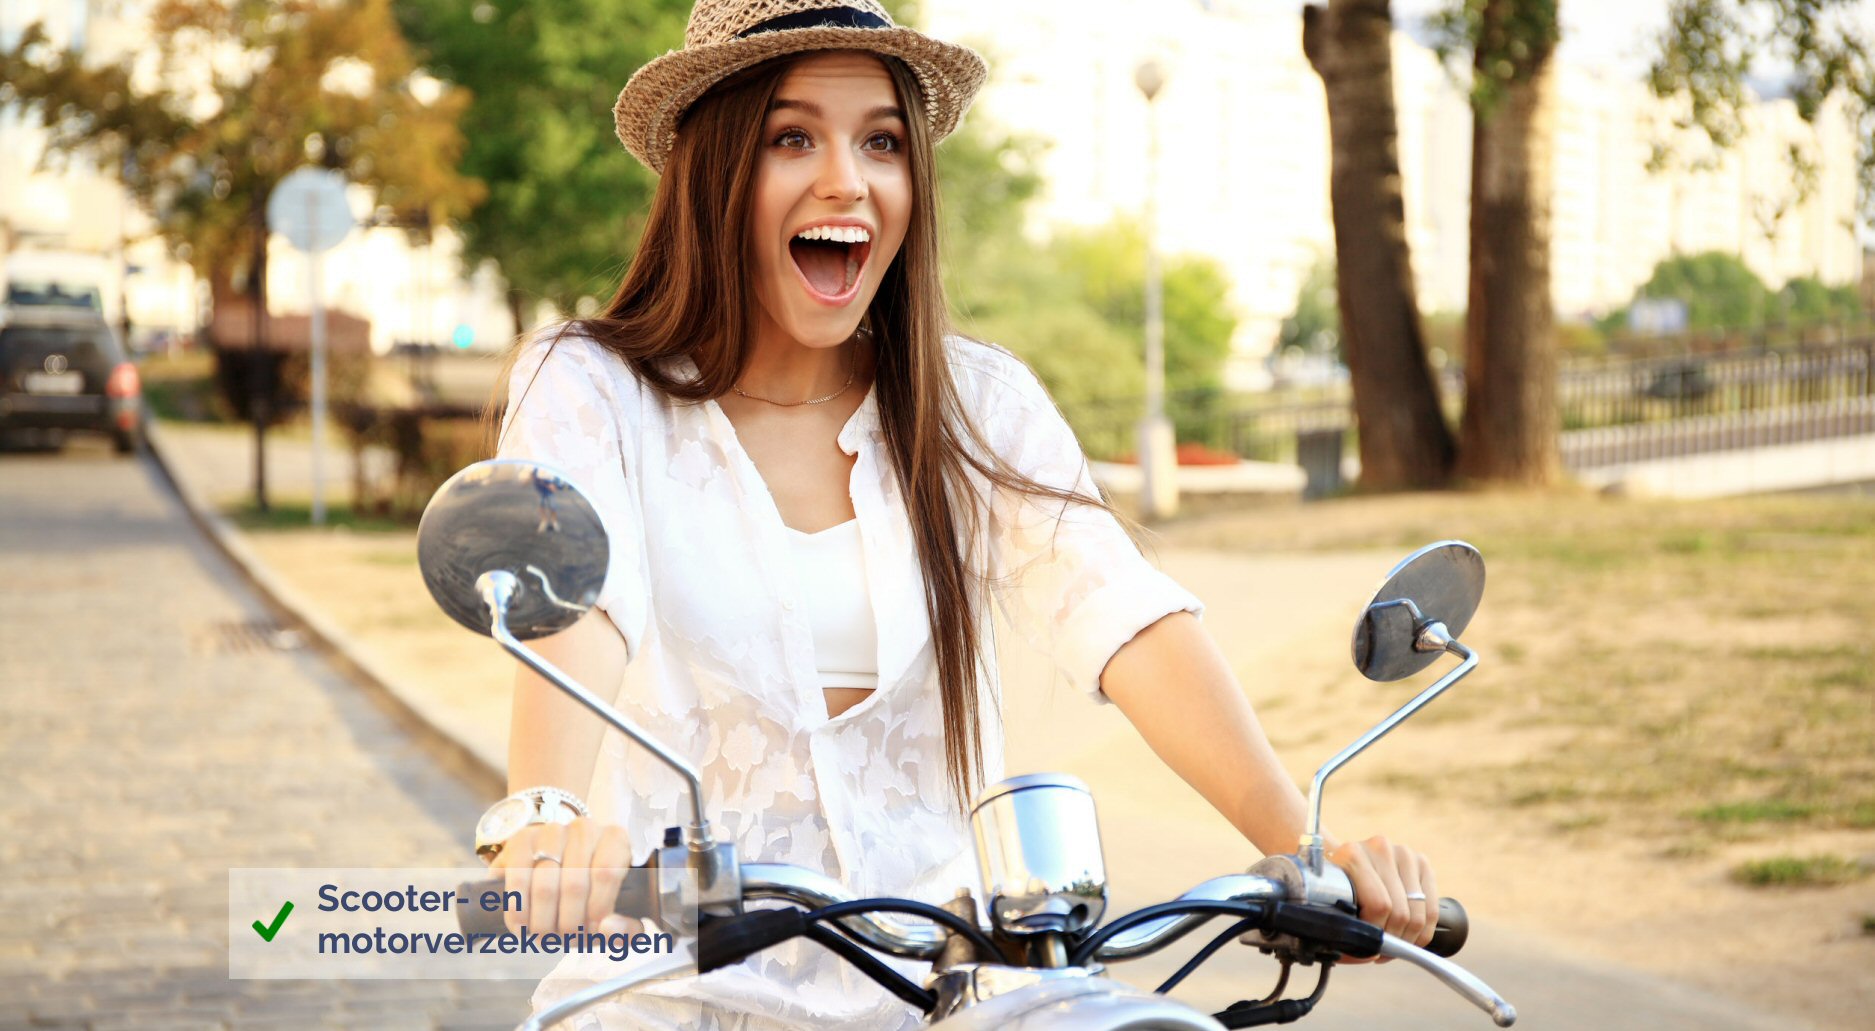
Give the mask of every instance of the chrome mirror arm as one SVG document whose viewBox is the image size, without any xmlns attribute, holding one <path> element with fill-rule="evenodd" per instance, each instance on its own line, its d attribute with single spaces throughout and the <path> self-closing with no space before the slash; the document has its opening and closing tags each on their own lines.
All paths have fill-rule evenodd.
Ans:
<svg viewBox="0 0 1875 1031">
<path fill-rule="evenodd" d="M 1490 1015 L 1499 1027 L 1510 1027 L 1517 1019 L 1516 1009 L 1480 979 L 1458 965 L 1391 935 L 1384 935 L 1380 956 L 1405 960 L 1432 974 L 1457 993 Z"/>
<path fill-rule="evenodd" d="M 559 670 L 512 635 L 506 624 L 506 612 L 522 587 L 521 580 L 505 570 L 492 570 L 477 577 L 476 587 L 491 615 L 491 636 L 507 651 L 631 740 L 648 751 L 681 777 L 687 784 L 692 820 L 684 830 L 684 843 L 692 853 L 706 852 L 714 846 L 709 825 L 703 810 L 703 794 L 699 774 L 688 762 L 675 755 L 603 700 Z"/>
<path fill-rule="evenodd" d="M 1423 652 L 1442 652 L 1458 656 L 1461 663 L 1321 766 L 1312 780 L 1308 802 L 1308 821 L 1298 850 L 1310 872 L 1319 874 L 1323 870 L 1325 840 L 1321 832 L 1321 809 L 1323 790 L 1329 776 L 1471 672 L 1478 663 L 1478 656 L 1451 636 L 1444 623 L 1437 620 L 1425 620 L 1410 598 L 1374 605 L 1375 609 L 1404 605 L 1414 619 L 1418 630 L 1413 648 Z"/>
</svg>

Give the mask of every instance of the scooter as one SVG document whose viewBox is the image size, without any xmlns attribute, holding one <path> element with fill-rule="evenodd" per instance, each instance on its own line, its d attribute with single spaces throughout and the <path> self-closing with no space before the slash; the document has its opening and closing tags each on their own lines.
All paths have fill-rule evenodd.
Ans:
<svg viewBox="0 0 1875 1031">
<path fill-rule="evenodd" d="M 744 860 L 711 830 L 697 770 L 523 643 L 568 628 L 599 598 L 608 564 L 606 532 L 587 496 L 555 470 L 531 461 L 499 459 L 471 464 L 442 485 L 426 509 L 419 531 L 419 565 L 435 600 L 454 620 L 484 634 L 674 771 L 687 783 L 688 824 L 668 829 L 663 846 L 620 888 L 616 911 L 653 920 L 691 948 L 699 974 L 729 965 L 783 942 L 805 937 L 828 949 L 921 1013 L 932 1031 L 1212 1031 L 1294 1021 L 1308 1014 L 1325 992 L 1332 967 L 1343 958 L 1389 957 L 1421 968 L 1507 1027 L 1516 1020 L 1516 1010 L 1482 981 L 1449 960 L 1469 935 L 1464 909 L 1441 898 L 1439 926 L 1428 948 L 1419 948 L 1359 919 L 1351 883 L 1342 869 L 1325 861 L 1320 812 L 1325 784 L 1333 773 L 1476 668 L 1479 657 L 1459 641 L 1483 597 L 1484 565 L 1478 550 L 1460 541 L 1440 541 L 1413 552 L 1391 570 L 1356 622 L 1352 650 L 1358 671 L 1377 682 L 1406 679 L 1449 654 L 1458 664 L 1319 768 L 1311 783 L 1306 831 L 1295 854 L 1270 856 L 1243 873 L 1214 877 L 1175 898 L 1104 922 L 1107 884 L 1092 794 L 1080 780 L 1060 774 L 1017 775 L 985 790 L 971 809 L 981 883 L 941 906 L 911 899 L 859 898 L 820 871 Z M 1266 997 L 1207 1015 L 1165 995 L 1233 939 L 1257 948 L 1281 965 L 1277 988 Z M 1223 916 L 1229 923 L 1154 992 L 1109 977 L 1108 966 L 1153 954 Z M 529 1018 L 522 1031 L 540 1031 L 641 983 L 652 975 L 642 969 L 592 986 Z M 500 934 L 503 914 L 463 910 L 464 932 Z M 1292 967 L 1316 969 L 1314 990 L 1302 998 L 1283 998 Z M 930 975 L 919 984 L 874 954 L 930 963 Z M 502 886 L 489 880 L 463 887 L 468 898 Z M 748 908 L 757 900 L 780 901 L 780 907 Z"/>
</svg>

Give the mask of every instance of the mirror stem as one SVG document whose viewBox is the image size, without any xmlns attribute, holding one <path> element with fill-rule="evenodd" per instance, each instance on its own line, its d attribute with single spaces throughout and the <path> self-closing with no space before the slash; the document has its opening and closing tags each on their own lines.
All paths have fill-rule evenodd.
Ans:
<svg viewBox="0 0 1875 1031">
<path fill-rule="evenodd" d="M 1323 870 L 1325 841 L 1321 831 L 1321 802 L 1326 779 L 1341 767 L 1472 671 L 1478 663 L 1476 654 L 1451 637 L 1444 623 L 1433 620 L 1421 625 L 1415 643 L 1416 650 L 1445 652 L 1462 658 L 1460 664 L 1320 767 L 1313 778 L 1308 801 L 1308 822 L 1300 843 L 1300 852 L 1311 872 L 1319 874 Z"/>
<path fill-rule="evenodd" d="M 506 614 L 512 601 L 523 587 L 519 579 L 505 570 L 493 570 L 479 576 L 475 585 L 491 614 L 491 636 L 508 652 L 664 763 L 687 782 L 693 821 L 685 828 L 684 843 L 694 852 L 706 851 L 713 846 L 709 825 L 704 816 L 700 776 L 690 764 L 668 751 L 610 705 L 567 676 L 512 635 L 506 624 Z"/>
</svg>

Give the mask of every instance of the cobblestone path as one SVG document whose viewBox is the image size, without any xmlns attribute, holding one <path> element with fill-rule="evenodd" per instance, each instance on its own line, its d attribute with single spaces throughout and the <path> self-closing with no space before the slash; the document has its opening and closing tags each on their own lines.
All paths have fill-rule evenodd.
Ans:
<svg viewBox="0 0 1875 1031">
<path fill-rule="evenodd" d="M 511 981 L 232 981 L 226 977 L 227 870 L 232 866 L 446 867 L 470 860 L 470 827 L 487 799 L 448 769 L 372 695 L 335 673 L 315 651 L 278 647 L 268 611 L 194 526 L 149 459 L 117 459 L 106 450 L 75 440 L 62 455 L 0 453 L 0 752 L 6 771 L 0 796 L 0 904 L 10 932 L 0 938 L 0 1029 L 342 1028 L 509 1029 L 524 1016 L 531 983 Z"/>
</svg>

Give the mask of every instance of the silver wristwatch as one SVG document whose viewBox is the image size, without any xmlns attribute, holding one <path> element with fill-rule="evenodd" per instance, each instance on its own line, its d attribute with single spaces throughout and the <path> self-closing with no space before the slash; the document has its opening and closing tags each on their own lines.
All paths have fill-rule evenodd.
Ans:
<svg viewBox="0 0 1875 1031">
<path fill-rule="evenodd" d="M 587 805 L 572 793 L 553 786 L 524 788 L 495 803 L 480 818 L 476 826 L 476 855 L 491 863 L 506 841 L 528 825 L 549 823 L 563 825 L 590 815 Z"/>
</svg>

